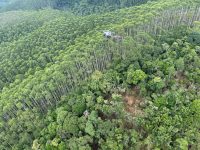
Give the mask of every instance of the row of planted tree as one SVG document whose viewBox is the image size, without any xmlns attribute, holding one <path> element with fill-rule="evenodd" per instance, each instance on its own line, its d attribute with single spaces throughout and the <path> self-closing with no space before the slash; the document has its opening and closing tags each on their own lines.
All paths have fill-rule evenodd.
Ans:
<svg viewBox="0 0 200 150">
<path fill-rule="evenodd" d="M 26 78 L 28 79 L 22 82 L 25 83 L 25 87 L 27 86 L 36 89 L 32 91 L 27 88 L 24 88 L 28 90 L 23 91 L 24 87 L 23 83 L 19 91 L 14 90 L 17 94 L 10 94 L 10 88 L 8 95 L 3 90 L 2 95 L 2 99 L 8 96 L 8 98 L 12 103 L 14 99 L 15 103 L 12 108 L 6 107 L 2 104 L 3 109 L 5 113 L 4 116 L 5 119 L 12 118 L 11 116 L 16 115 L 18 109 L 28 109 L 25 107 L 32 108 L 40 108 L 41 112 L 47 110 L 49 104 L 51 105 L 55 103 L 66 91 L 69 92 L 71 88 L 73 89 L 79 84 L 76 84 L 80 82 L 85 79 L 95 70 L 101 70 L 105 69 L 108 64 L 112 62 L 115 57 L 113 56 L 119 56 L 125 59 L 127 54 L 130 55 L 134 42 L 141 42 L 139 41 L 132 40 L 129 38 L 125 39 L 123 43 L 116 43 L 110 42 L 106 44 L 102 44 L 96 45 L 90 41 L 90 45 L 84 47 L 89 51 L 85 53 L 81 52 L 81 48 L 76 50 L 70 54 L 70 52 L 63 52 L 69 55 L 65 55 L 63 60 L 67 61 L 56 62 L 59 64 L 52 65 L 57 68 L 55 69 L 54 67 L 55 73 L 51 72 L 51 70 L 47 69 L 48 77 L 44 78 L 43 75 L 42 70 L 35 73 L 37 79 L 41 75 L 42 79 L 46 80 L 41 85 L 41 78 L 37 83 L 36 81 L 32 83 L 29 80 L 34 80 L 33 76 Z M 148 40 L 143 36 L 139 34 L 137 35 L 129 29 L 128 33 L 132 35 L 134 39 L 148 42 Z M 93 41 L 98 41 L 102 40 L 100 33 L 96 33 L 95 37 L 91 37 Z M 49 81 L 53 82 L 52 89 L 49 89 L 48 86 L 51 85 Z M 44 90 L 50 94 L 36 94 L 39 93 L 44 92 Z M 17 98 L 19 93 L 23 97 L 25 97 L 21 99 Z M 185 11 L 189 13 L 185 13 L 186 18 L 191 11 Z M 136 31 L 142 31 L 140 28 Z M 37 84 L 35 86 L 28 84 Z M 175 19 L 180 20 L 177 16 Z M 164 27 L 167 25 L 163 23 Z M 74 58 L 76 60 L 69 60 Z M 36 86 L 39 85 L 40 89 Z M 149 29 L 151 33 L 151 28 L 149 28 Z M 68 49 L 72 49 L 69 46 Z M 53 76 L 49 76 L 50 73 Z M 26 95 L 30 95 L 27 98 Z M 6 100 L 5 103 L 9 103 Z M 28 80 L 29 82 L 26 86 Z M 91 38 L 87 40 L 91 40 Z M 80 51 L 77 53 L 75 52 Z M 137 28 L 132 29 L 138 29 Z M 48 98 L 45 97 L 48 96 Z"/>
<path fill-rule="evenodd" d="M 198 55 L 199 54 L 198 47 L 192 48 L 196 44 L 189 43 L 182 39 L 176 39 L 170 32 L 174 33 L 180 31 L 174 30 L 169 32 L 168 36 L 177 40 L 172 44 L 162 43 L 162 40 L 156 43 L 152 42 L 141 45 L 137 44 L 133 45 L 135 49 L 133 55 L 129 54 L 126 60 L 120 61 L 121 59 L 112 60 L 115 64 L 112 69 L 103 74 L 96 70 L 85 84 L 73 83 L 81 87 L 77 87 L 78 91 L 67 93 L 65 88 L 65 94 L 61 93 L 63 89 L 59 87 L 62 83 L 58 83 L 58 95 L 63 94 L 58 101 L 54 109 L 47 109 L 46 115 L 42 115 L 43 111 L 39 112 L 27 107 L 26 111 L 22 109 L 17 111 L 17 116 L 2 124 L 1 136 L 2 146 L 6 146 L 10 148 L 29 149 L 32 143 L 32 149 L 71 149 L 84 148 L 91 149 L 92 144 L 101 149 L 105 148 L 116 149 L 136 149 L 137 146 L 146 145 L 150 148 L 156 148 L 156 147 L 168 149 L 174 147 L 187 147 L 189 142 L 195 150 L 197 142 L 193 141 L 198 139 L 198 115 L 199 101 L 194 99 L 199 99 L 198 88 L 199 90 L 198 67 L 200 63 Z M 131 116 L 124 111 L 121 94 L 124 84 L 133 85 L 140 88 L 140 95 L 144 97 L 145 101 L 148 105 L 144 111 L 146 112 L 139 124 L 143 129 L 138 131 Z M 74 63 L 77 69 L 80 63 Z M 183 38 L 181 34 L 178 38 Z M 116 59 L 121 57 L 112 57 Z M 55 100 L 58 99 L 55 94 Z M 141 134 L 139 138 L 137 134 Z M 149 38 L 150 42 L 153 39 Z M 130 85 L 130 90 L 133 90 Z M 185 144 L 180 146 L 178 144 Z"/>
<path fill-rule="evenodd" d="M 121 43 L 116 43 L 112 41 L 107 41 L 103 39 L 101 34 L 98 30 L 102 28 L 102 27 L 98 27 L 98 20 L 96 23 L 95 29 L 90 31 L 90 27 L 89 24 L 82 25 L 87 27 L 83 30 L 89 33 L 83 35 L 82 33 L 75 35 L 74 42 L 68 45 L 63 46 L 64 43 L 60 44 L 64 47 L 68 47 L 66 52 L 64 48 L 59 51 L 55 51 L 56 54 L 52 53 L 52 63 L 44 65 L 41 70 L 36 70 L 36 72 L 31 74 L 27 73 L 25 79 L 17 80 L 6 88 L 4 88 L 1 94 L 1 107 L 3 111 L 1 112 L 3 121 L 8 122 L 7 126 L 9 127 L 9 121 L 13 118 L 18 118 L 18 112 L 21 111 L 31 110 L 33 114 L 38 111 L 42 114 L 46 114 L 49 108 L 55 107 L 59 103 L 61 96 L 66 94 L 74 90 L 86 79 L 96 70 L 102 71 L 109 67 L 109 66 L 114 60 L 123 59 L 125 60 L 128 57 L 132 57 L 133 60 L 140 56 L 135 47 L 142 41 L 142 44 L 151 44 L 154 42 L 143 33 L 140 33 L 147 30 L 143 30 L 143 21 L 141 21 L 142 28 L 136 24 L 142 19 L 135 17 L 134 24 L 132 21 L 123 23 L 120 27 L 121 21 L 122 19 L 115 21 L 119 26 L 113 26 L 114 30 L 120 28 L 119 32 L 125 35 L 128 34 Z M 191 13 L 193 9 L 189 9 L 185 15 L 179 15 L 175 17 L 169 17 L 169 24 L 167 28 L 165 24 L 159 25 L 159 28 L 164 29 L 171 29 L 168 27 L 173 27 L 171 20 L 179 20 Z M 170 6 L 175 4 L 179 1 L 173 2 L 166 2 L 160 5 L 164 7 Z M 146 14 L 150 10 L 156 7 L 158 3 L 152 3 L 146 11 L 145 9 Z M 150 25 L 144 29 L 149 29 L 148 32 L 152 33 L 152 30 L 155 31 L 155 27 L 151 28 Z M 152 15 L 143 16 L 147 19 L 152 19 Z M 61 32 L 59 32 L 58 36 L 60 35 L 65 28 L 61 28 Z M 1 130 L 10 130 L 3 126 Z M 112 27 L 112 25 L 104 25 L 103 27 Z M 193 17 L 195 21 L 200 17 Z M 44 46 L 43 43 L 36 48 Z M 130 10 L 131 15 L 135 10 Z M 141 32 L 135 33 L 135 29 Z M 127 16 L 127 11 L 123 13 Z M 153 22 L 158 22 L 156 18 Z M 50 32 L 51 27 L 50 29 L 45 32 Z M 76 38 L 79 34 L 81 37 Z M 145 7 L 140 11 L 144 11 Z M 65 38 L 62 37 L 64 42 Z M 100 17 L 101 20 L 104 17 Z M 131 24 L 131 27 L 127 26 Z M 53 43 L 50 43 L 51 47 Z M 77 23 L 75 22 L 73 26 Z M 49 43 L 44 43 L 48 45 Z"/>
<path fill-rule="evenodd" d="M 109 14 L 105 16 L 105 15 L 95 18 L 95 16 L 87 17 L 81 19 L 79 18 L 74 18 L 73 16 L 67 15 L 67 17 L 60 17 L 38 29 L 35 31 L 31 27 L 36 28 L 34 23 L 19 23 L 19 28 L 13 27 L 8 27 L 8 29 L 3 28 L 2 30 L 5 31 L 1 38 L 5 38 L 4 34 L 12 33 L 10 37 L 12 37 L 9 41 L 5 39 L 6 43 L 1 44 L 1 55 L 3 59 L 1 61 L 1 79 L 0 81 L 1 85 L 1 89 L 5 86 L 7 86 L 15 80 L 20 80 L 26 77 L 30 75 L 28 74 L 33 74 L 36 70 L 45 68 L 45 67 L 49 62 L 49 65 L 56 62 L 55 56 L 63 57 L 64 53 L 67 53 L 70 45 L 74 45 L 76 37 L 83 35 L 82 37 L 77 39 L 76 43 L 81 41 L 88 34 L 84 35 L 89 31 L 93 32 L 96 34 L 95 30 L 100 31 L 106 28 L 110 28 L 108 24 L 111 24 L 110 19 L 115 24 L 122 24 L 124 19 L 127 19 L 137 17 L 132 14 L 137 13 L 137 10 L 130 10 L 130 12 L 121 12 L 119 17 L 111 17 Z M 132 32 L 134 35 L 134 30 L 139 28 L 134 25 L 138 23 L 129 20 L 123 25 L 131 31 L 124 30 L 128 33 Z M 20 37 L 24 34 L 34 31 L 34 32 L 26 36 Z M 152 14 L 148 14 L 143 19 L 147 18 L 152 17 Z M 120 26 L 116 26 L 113 30 L 119 30 L 116 28 L 121 28 Z M 112 16 L 116 16 L 118 13 L 112 13 Z M 131 26 L 127 26 L 131 23 Z M 48 15 L 49 11 L 46 12 Z M 54 15 L 49 14 L 53 17 Z M 71 46 L 72 50 L 74 48 Z M 16 63 L 11 63 L 14 61 Z M 38 25 L 41 23 L 37 23 Z M 15 35 L 13 36 L 13 32 Z M 134 27 L 131 27 L 133 25 Z M 14 40 L 17 39 L 17 41 Z"/>
</svg>

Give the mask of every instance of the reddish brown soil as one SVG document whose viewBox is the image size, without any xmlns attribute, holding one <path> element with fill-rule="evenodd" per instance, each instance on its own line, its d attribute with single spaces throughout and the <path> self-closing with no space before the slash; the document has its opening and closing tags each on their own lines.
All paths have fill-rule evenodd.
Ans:
<svg viewBox="0 0 200 150">
<path fill-rule="evenodd" d="M 139 93 L 138 89 L 135 88 L 130 91 L 123 94 L 123 97 L 125 106 L 125 110 L 130 113 L 133 117 L 135 116 L 142 115 L 142 112 L 139 106 L 140 106 L 140 105 L 143 101 L 141 97 L 139 97 L 139 96 L 138 92 Z"/>
</svg>

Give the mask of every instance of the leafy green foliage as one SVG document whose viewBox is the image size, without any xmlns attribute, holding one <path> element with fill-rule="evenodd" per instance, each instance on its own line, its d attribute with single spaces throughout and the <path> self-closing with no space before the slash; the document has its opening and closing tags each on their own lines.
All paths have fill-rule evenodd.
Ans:
<svg viewBox="0 0 200 150">
<path fill-rule="evenodd" d="M 133 84 L 136 85 L 140 82 L 144 81 L 146 78 L 147 77 L 145 73 L 141 70 L 135 70 L 135 71 L 131 69 L 129 71 L 128 69 L 127 77 L 127 81 L 129 84 Z"/>
<path fill-rule="evenodd" d="M 199 43 L 200 39 L 200 33 L 198 32 L 193 32 L 189 35 L 188 40 L 189 42 L 197 45 L 200 45 L 200 41 Z"/>
<path fill-rule="evenodd" d="M 199 57 L 198 34 L 199 30 L 198 22 L 192 22 L 199 19 L 199 8 L 187 8 L 183 6 L 194 5 L 199 1 L 189 0 L 159 0 L 139 6 L 123 9 L 110 13 L 80 17 L 68 13 L 52 10 L 44 10 L 28 12 L 19 12 L 22 16 L 18 18 L 9 20 L 1 27 L 0 56 L 0 86 L 1 91 L 0 96 L 0 149 L 74 149 L 122 149 L 186 149 L 190 147 L 194 149 L 199 149 L 200 137 L 199 128 L 200 122 L 199 105 L 200 61 Z M 26 9 L 37 9 L 48 6 L 59 8 L 64 6 L 83 15 L 95 12 L 108 11 L 124 7 L 128 7 L 144 1 L 123 1 L 56 1 L 59 3 L 35 3 L 39 1 L 23 1 L 20 7 Z M 122 37 L 122 42 L 104 38 L 101 32 L 107 29 L 111 30 Z M 133 95 L 129 97 L 129 90 Z"/>
<path fill-rule="evenodd" d="M 24 10 L 33 9 L 35 10 L 43 8 L 50 7 L 58 9 L 66 9 L 76 14 L 82 15 L 86 15 L 94 13 L 100 13 L 109 12 L 120 8 L 129 7 L 140 4 L 146 3 L 149 0 L 128 0 L 130 1 L 124 0 L 78 0 L 67 0 L 69 1 L 63 0 L 31 0 L 33 1 L 27 0 L 10 0 L 9 3 L 4 3 L 2 10 L 5 11 L 11 10 L 15 10 L 24 9 Z"/>
</svg>

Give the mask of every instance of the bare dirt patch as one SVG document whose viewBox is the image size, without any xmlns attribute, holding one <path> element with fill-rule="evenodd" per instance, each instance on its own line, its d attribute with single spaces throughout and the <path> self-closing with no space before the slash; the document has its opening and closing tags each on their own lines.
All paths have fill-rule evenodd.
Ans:
<svg viewBox="0 0 200 150">
<path fill-rule="evenodd" d="M 177 72 L 175 75 L 175 80 L 180 84 L 184 84 L 189 82 L 187 78 L 184 74 L 183 72 Z"/>
<path fill-rule="evenodd" d="M 125 110 L 130 113 L 133 117 L 140 115 L 142 115 L 143 112 L 142 111 L 140 107 L 143 102 L 142 98 L 139 96 L 139 92 L 137 88 L 133 88 L 132 90 L 128 91 L 127 92 L 123 94 L 123 98 L 125 106 Z"/>
</svg>

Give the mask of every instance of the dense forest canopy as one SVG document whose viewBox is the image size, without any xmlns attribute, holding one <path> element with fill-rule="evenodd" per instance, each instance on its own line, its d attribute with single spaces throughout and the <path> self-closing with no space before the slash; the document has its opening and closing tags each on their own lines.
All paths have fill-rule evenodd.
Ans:
<svg viewBox="0 0 200 150">
<path fill-rule="evenodd" d="M 199 0 L 0 0 L 0 114 L 0 150 L 113 150 L 147 150 L 151 149 L 160 150 L 196 150 L 200 149 L 200 4 Z M 102 36 L 105 31 L 110 32 L 110 36 Z"/>
<path fill-rule="evenodd" d="M 102 13 L 112 11 L 120 8 L 129 7 L 147 2 L 149 0 L 97 0 L 99 1 L 95 0 L 9 0 L 5 0 L 1 3 L 5 5 L 4 6 L 2 9 L 2 11 L 14 10 L 21 10 L 19 9 L 26 10 L 30 10 L 28 9 L 37 10 L 43 8 L 48 7 L 56 9 L 67 10 L 72 12 L 76 14 L 82 15 L 86 15 L 94 13 Z"/>
</svg>

